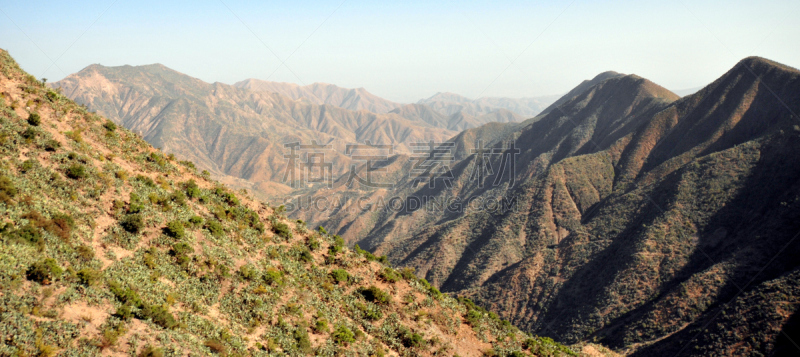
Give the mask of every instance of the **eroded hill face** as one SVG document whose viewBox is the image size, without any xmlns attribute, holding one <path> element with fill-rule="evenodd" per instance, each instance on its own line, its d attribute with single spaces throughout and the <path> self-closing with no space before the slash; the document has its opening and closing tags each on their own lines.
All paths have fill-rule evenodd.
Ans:
<svg viewBox="0 0 800 357">
<path fill-rule="evenodd" d="M 477 356 L 491 354 L 571 355 L 576 353 L 550 340 L 529 336 L 469 301 L 450 298 L 408 270 L 394 270 L 384 265 L 386 260 L 360 250 L 349 250 L 340 238 L 287 219 L 282 212 L 198 174 L 192 162 L 178 160 L 150 147 L 141 137 L 80 106 L 22 71 L 4 50 L 0 54 L 0 280 L 0 355 L 257 355 L 446 355 Z M 596 353 L 602 347 L 586 346 L 586 351 Z M 144 95 L 132 89 L 124 89 L 132 96 Z"/>
<path fill-rule="evenodd" d="M 800 71 L 759 58 L 747 58 L 700 92 L 682 99 L 663 88 L 637 76 L 610 73 L 541 116 L 504 136 L 516 139 L 517 163 L 513 188 L 506 175 L 498 186 L 492 184 L 500 173 L 485 176 L 483 187 L 471 178 L 477 161 L 476 154 L 453 165 L 453 186 L 433 188 L 404 185 L 384 195 L 431 197 L 435 202 L 454 197 L 501 198 L 516 202 L 515 210 L 459 212 L 420 209 L 410 212 L 382 211 L 360 216 L 335 215 L 329 220 L 348 239 L 402 266 L 411 266 L 440 289 L 472 297 L 525 329 L 571 343 L 584 340 L 602 341 L 615 349 L 645 356 L 666 354 L 737 355 L 785 350 L 790 342 L 777 337 L 794 328 L 788 321 L 796 320 L 798 279 L 796 256 L 800 249 L 798 217 L 800 197 L 800 166 L 797 162 L 800 139 L 800 89 Z M 501 167 L 499 155 L 491 160 L 492 168 Z"/>
</svg>

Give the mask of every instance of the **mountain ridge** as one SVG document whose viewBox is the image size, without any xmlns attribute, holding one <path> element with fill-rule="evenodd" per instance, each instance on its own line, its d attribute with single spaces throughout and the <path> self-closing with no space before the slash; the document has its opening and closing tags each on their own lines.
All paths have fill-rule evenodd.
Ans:
<svg viewBox="0 0 800 357">
<path fill-rule="evenodd" d="M 601 341 L 618 351 L 643 356 L 669 354 L 716 355 L 767 354 L 782 347 L 773 344 L 790 319 L 796 319 L 797 263 L 790 258 L 800 247 L 792 238 L 800 228 L 794 220 L 796 202 L 800 202 L 800 171 L 790 162 L 795 158 L 800 126 L 793 113 L 800 109 L 800 71 L 762 58 L 745 58 L 718 79 L 691 96 L 681 97 L 639 76 L 606 72 L 580 85 L 534 119 L 515 125 L 493 142 L 492 148 L 507 148 L 507 139 L 514 139 L 520 152 L 515 185 L 496 171 L 483 179 L 484 187 L 470 179 L 477 161 L 473 153 L 452 166 L 452 188 L 437 184 L 436 189 L 403 185 L 385 197 L 430 197 L 433 201 L 456 197 L 499 198 L 515 200 L 517 209 L 506 211 L 443 212 L 420 209 L 402 212 L 377 212 L 367 219 L 335 216 L 328 221 L 342 236 L 403 266 L 411 267 L 443 290 L 467 296 L 495 310 L 524 328 L 564 342 Z M 727 311 L 726 326 L 754 339 L 738 344 L 718 326 L 710 336 L 694 339 L 721 311 Z M 740 297 L 756 302 L 739 318 L 729 314 L 742 310 Z M 493 168 L 501 167 L 500 157 L 490 159 Z M 750 218 L 745 208 L 752 207 L 759 212 Z M 747 286 L 741 296 L 734 286 Z M 790 296 L 789 302 L 782 302 L 780 296 Z M 500 175 L 500 186 L 492 185 Z"/>
</svg>

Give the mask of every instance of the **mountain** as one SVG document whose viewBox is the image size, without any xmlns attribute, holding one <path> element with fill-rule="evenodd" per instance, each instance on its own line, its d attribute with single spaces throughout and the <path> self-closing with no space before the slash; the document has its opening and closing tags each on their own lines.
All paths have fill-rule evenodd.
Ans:
<svg viewBox="0 0 800 357">
<path fill-rule="evenodd" d="M 331 84 L 321 83 L 314 83 L 310 85 L 302 86 L 292 83 L 272 82 L 255 79 L 248 79 L 234 84 L 235 87 L 257 91 L 277 93 L 296 100 L 301 100 L 315 104 L 326 104 L 353 111 L 366 110 L 370 112 L 384 114 L 401 106 L 401 104 L 384 99 L 367 92 L 364 88 L 351 89 L 343 88 Z"/>
<path fill-rule="evenodd" d="M 287 163 L 285 144 L 291 142 L 327 144 L 332 148 L 326 152 L 325 161 L 334 163 L 332 174 L 338 177 L 349 168 L 349 158 L 344 154 L 346 145 L 351 143 L 396 144 L 398 151 L 409 152 L 408 143 L 445 140 L 455 135 L 455 131 L 434 127 L 424 122 L 406 119 L 394 114 L 380 114 L 364 111 L 352 111 L 326 104 L 320 105 L 294 100 L 281 94 L 241 88 L 220 83 L 207 83 L 160 65 L 107 67 L 99 65 L 92 65 L 51 85 L 62 90 L 66 96 L 106 116 L 114 122 L 141 134 L 152 145 L 193 161 L 226 183 L 263 193 L 272 198 L 288 192 L 285 180 Z"/>
<path fill-rule="evenodd" d="M 567 101 L 579 95 L 591 87 L 610 78 L 616 78 L 624 76 L 624 74 L 612 71 L 607 71 L 599 74 L 590 80 L 584 80 L 577 86 L 542 110 L 539 114 L 544 116 L 562 105 Z"/>
<path fill-rule="evenodd" d="M 492 167 L 481 180 L 475 169 L 487 164 L 475 153 L 451 165 L 450 177 L 438 175 L 434 186 L 414 184 L 410 177 L 379 197 L 399 197 L 399 202 L 421 203 L 403 207 L 372 210 L 355 217 L 334 215 L 326 222 L 347 240 L 378 254 L 386 254 L 394 264 L 410 267 L 444 291 L 469 297 L 525 329 L 563 342 L 598 341 L 619 352 L 636 355 L 764 355 L 795 350 L 787 336 L 796 336 L 800 285 L 798 265 L 800 220 L 800 167 L 797 163 L 800 141 L 800 70 L 755 57 L 744 59 L 724 75 L 695 94 L 683 98 L 639 76 L 607 72 L 581 84 L 533 120 L 497 129 L 509 131 L 489 141 L 500 155 L 482 156 Z M 507 138 L 512 138 L 518 151 L 513 171 L 502 160 L 512 154 Z M 447 205 L 459 200 L 472 206 Z"/>
<path fill-rule="evenodd" d="M 497 109 L 491 112 L 475 116 L 460 111 L 449 115 L 444 115 L 423 104 L 407 104 L 391 111 L 390 113 L 396 114 L 410 120 L 424 122 L 435 127 L 458 131 L 475 128 L 484 124 L 495 122 L 503 123 L 520 121 L 524 118 L 506 109 Z"/>
<path fill-rule="evenodd" d="M 528 335 L 467 299 L 456 299 L 441 292 L 409 270 L 396 270 L 386 265 L 387 261 L 362 250 L 349 250 L 340 237 L 286 218 L 280 208 L 271 207 L 197 173 L 194 163 L 179 160 L 147 144 L 140 136 L 79 105 L 22 71 L 6 51 L 0 51 L 0 163 L 0 356 L 104 355 L 119 356 L 211 355 L 422 355 L 578 355 L 571 349 L 547 339 Z M 579 345 L 574 349 L 594 353 L 605 351 L 600 345 Z M 198 92 L 205 90 L 201 82 L 195 82 Z M 171 90 L 190 90 L 176 86 Z"/>
<path fill-rule="evenodd" d="M 476 117 L 494 112 L 500 109 L 504 109 L 521 117 L 532 117 L 537 115 L 547 106 L 559 97 L 557 96 L 549 96 L 525 98 L 511 98 L 485 97 L 474 100 L 452 93 L 444 93 L 440 92 L 428 98 L 418 101 L 417 104 L 424 104 L 439 113 L 446 116 L 450 116 L 457 113 L 461 113 Z"/>
<path fill-rule="evenodd" d="M 362 88 L 354 89 L 341 88 L 331 84 L 317 83 L 305 86 L 289 83 L 271 82 L 254 79 L 234 83 L 234 87 L 263 92 L 277 93 L 293 99 L 315 104 L 326 104 L 354 111 L 364 110 L 375 113 L 392 113 L 415 122 L 423 122 L 437 128 L 452 130 L 462 130 L 475 127 L 490 122 L 499 122 L 520 121 L 525 118 L 536 114 L 547 104 L 557 98 L 551 97 L 513 99 L 507 98 L 483 98 L 473 101 L 453 93 L 440 93 L 428 99 L 412 104 L 401 104 L 389 101 L 371 94 Z"/>
</svg>

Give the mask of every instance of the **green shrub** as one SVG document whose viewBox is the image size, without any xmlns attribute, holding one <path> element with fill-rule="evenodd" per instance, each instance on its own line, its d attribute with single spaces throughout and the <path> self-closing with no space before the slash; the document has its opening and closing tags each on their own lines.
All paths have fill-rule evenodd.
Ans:
<svg viewBox="0 0 800 357">
<path fill-rule="evenodd" d="M 79 245 L 75 250 L 79 257 L 83 260 L 88 262 L 94 259 L 95 254 L 92 248 L 86 245 Z"/>
<path fill-rule="evenodd" d="M 44 142 L 43 147 L 46 151 L 50 152 L 54 152 L 58 150 L 57 149 L 61 147 L 61 143 L 57 141 L 52 139 L 49 139 Z"/>
<path fill-rule="evenodd" d="M 147 344 L 141 351 L 138 355 L 138 357 L 163 357 L 164 355 L 163 351 L 161 348 L 157 348 Z"/>
<path fill-rule="evenodd" d="M 402 278 L 401 277 L 397 272 L 390 268 L 386 267 L 379 272 L 379 277 L 383 280 L 390 283 L 394 283 L 400 280 Z"/>
<path fill-rule="evenodd" d="M 474 327 L 480 326 L 479 325 L 481 320 L 484 314 L 477 310 L 472 309 L 470 310 L 469 310 L 465 316 L 465 318 L 468 324 Z"/>
<path fill-rule="evenodd" d="M 313 257 L 310 251 L 306 249 L 303 249 L 300 254 L 299 259 L 300 261 L 307 262 L 313 262 Z"/>
<path fill-rule="evenodd" d="M 277 222 L 273 224 L 272 228 L 274 233 L 283 238 L 287 240 L 293 237 L 290 229 L 288 225 L 282 222 Z"/>
<path fill-rule="evenodd" d="M 141 214 L 130 214 L 125 216 L 119 221 L 122 228 L 129 232 L 134 234 L 138 234 L 144 227 L 144 223 Z"/>
<path fill-rule="evenodd" d="M 21 137 L 27 140 L 32 140 L 39 134 L 37 130 L 36 130 L 32 127 L 28 127 L 27 129 L 20 133 Z"/>
<path fill-rule="evenodd" d="M 425 346 L 425 341 L 422 335 L 412 332 L 407 329 L 402 329 L 399 336 L 404 346 L 410 348 L 419 348 Z"/>
<path fill-rule="evenodd" d="M 308 237 L 307 242 L 307 246 L 311 251 L 315 251 L 319 249 L 320 247 L 320 241 L 313 235 L 312 235 Z"/>
<path fill-rule="evenodd" d="M 350 275 L 346 270 L 342 269 L 333 269 L 329 274 L 333 280 L 337 283 L 347 282 L 350 276 Z"/>
<path fill-rule="evenodd" d="M 20 165 L 19 170 L 22 173 L 26 173 L 32 170 L 39 163 L 34 159 L 29 159 L 25 161 Z"/>
<path fill-rule="evenodd" d="M 120 323 L 115 326 L 109 326 L 103 329 L 101 333 L 101 342 L 97 345 L 102 349 L 115 346 L 117 343 L 119 338 L 127 331 L 124 323 Z"/>
<path fill-rule="evenodd" d="M 191 217 L 188 220 L 188 222 L 194 226 L 198 226 L 202 224 L 203 222 L 203 221 L 202 217 L 196 215 Z"/>
<path fill-rule="evenodd" d="M 414 272 L 414 268 L 409 267 L 405 267 L 400 270 L 400 273 L 404 280 L 417 280 L 416 276 Z"/>
<path fill-rule="evenodd" d="M 167 223 L 166 227 L 163 228 L 163 232 L 168 236 L 173 238 L 180 239 L 185 236 L 185 228 L 182 222 L 178 221 L 171 221 Z"/>
<path fill-rule="evenodd" d="M 140 174 L 135 177 L 135 180 L 140 182 L 146 186 L 149 187 L 154 188 L 156 187 L 156 183 L 150 178 L 146 176 Z"/>
<path fill-rule="evenodd" d="M 192 246 L 187 243 L 183 242 L 179 242 L 179 243 L 174 244 L 172 248 L 172 254 L 178 256 L 186 256 L 190 254 L 194 253 L 194 248 L 193 250 Z"/>
<path fill-rule="evenodd" d="M 218 237 L 222 236 L 224 232 L 223 225 L 222 227 L 221 223 L 215 220 L 207 220 L 206 223 L 205 227 L 213 236 Z"/>
<path fill-rule="evenodd" d="M 50 284 L 55 279 L 61 276 L 63 270 L 54 259 L 48 258 L 35 263 L 30 266 L 26 273 L 28 280 L 34 281 L 44 285 Z"/>
<path fill-rule="evenodd" d="M 19 229 L 14 231 L 12 235 L 22 242 L 34 244 L 43 248 L 44 242 L 41 231 L 38 227 L 30 223 Z"/>
<path fill-rule="evenodd" d="M 86 170 L 84 166 L 76 163 L 69 166 L 66 170 L 66 176 L 72 179 L 82 179 L 86 177 L 87 175 Z"/>
<path fill-rule="evenodd" d="M 282 286 L 284 283 L 283 276 L 283 272 L 273 267 L 269 267 L 265 272 L 263 276 L 263 279 L 266 284 L 276 286 Z"/>
<path fill-rule="evenodd" d="M 88 268 L 84 268 L 77 272 L 77 276 L 81 284 L 88 286 L 93 286 L 97 284 L 101 280 L 102 276 L 102 272 L 94 269 Z"/>
<path fill-rule="evenodd" d="M 367 319 L 375 321 L 382 319 L 382 313 L 379 308 L 374 305 L 369 305 L 361 303 L 358 303 L 356 306 L 364 315 Z"/>
<path fill-rule="evenodd" d="M 307 332 L 304 328 L 298 328 L 294 331 L 293 336 L 296 341 L 301 352 L 308 354 L 312 352 L 311 347 L 311 342 Z"/>
<path fill-rule="evenodd" d="M 422 278 L 418 280 L 428 292 L 429 294 L 435 298 L 439 298 L 441 296 L 441 292 L 435 287 L 430 284 L 426 279 Z M 474 305 L 470 300 L 470 304 Z"/>
<path fill-rule="evenodd" d="M 118 282 L 109 282 L 109 288 L 119 301 L 126 305 L 135 307 L 139 310 L 132 314 L 137 318 L 143 320 L 150 320 L 154 323 L 164 328 L 173 329 L 179 325 L 167 308 L 163 306 L 148 304 L 141 299 L 137 293 L 129 288 L 123 288 Z M 118 309 L 116 314 L 119 316 L 125 316 L 127 312 L 123 309 Z"/>
<path fill-rule="evenodd" d="M 173 329 L 178 326 L 178 322 L 175 319 L 173 315 L 169 313 L 168 309 L 162 306 L 156 305 L 145 305 L 143 309 L 140 310 L 137 317 L 144 320 L 150 319 L 154 323 L 164 328 Z"/>
<path fill-rule="evenodd" d="M 258 276 L 258 271 L 249 264 L 245 264 L 239 268 L 239 275 L 244 279 L 250 281 L 254 280 L 259 277 Z"/>
<path fill-rule="evenodd" d="M 112 132 L 116 130 L 117 129 L 117 125 L 111 121 L 110 120 L 106 120 L 103 124 L 103 127 L 110 132 Z"/>
<path fill-rule="evenodd" d="M 391 296 L 387 293 L 376 286 L 372 285 L 367 288 L 359 288 L 357 291 L 367 300 L 374 303 L 381 304 L 388 304 L 391 300 Z"/>
<path fill-rule="evenodd" d="M 188 181 L 184 184 L 187 196 L 192 199 L 199 198 L 201 197 L 202 193 L 199 187 L 193 179 Z"/>
<path fill-rule="evenodd" d="M 343 325 L 339 325 L 333 333 L 332 336 L 335 342 L 340 345 L 346 345 L 350 343 L 355 342 L 354 333 L 350 329 Z"/>
<path fill-rule="evenodd" d="M 18 190 L 9 177 L 0 175 L 0 201 L 4 202 L 9 203 L 11 198 L 15 197 L 18 192 Z"/>
<path fill-rule="evenodd" d="M 314 330 L 318 333 L 329 333 L 328 320 L 324 318 L 318 318 L 315 323 Z"/>
<path fill-rule="evenodd" d="M 27 121 L 30 125 L 35 126 L 39 126 L 41 123 L 41 118 L 39 114 L 35 112 L 29 114 Z"/>
</svg>

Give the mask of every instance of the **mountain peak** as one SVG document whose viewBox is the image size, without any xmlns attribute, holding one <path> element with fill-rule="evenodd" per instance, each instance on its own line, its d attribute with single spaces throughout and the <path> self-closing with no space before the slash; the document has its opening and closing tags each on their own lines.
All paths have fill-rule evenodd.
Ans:
<svg viewBox="0 0 800 357">
<path fill-rule="evenodd" d="M 762 57 L 756 56 L 749 56 L 739 61 L 734 68 L 735 69 L 745 66 L 751 70 L 760 69 L 768 69 L 773 68 L 791 72 L 800 73 L 800 71 L 796 68 L 779 63 Z"/>
</svg>

